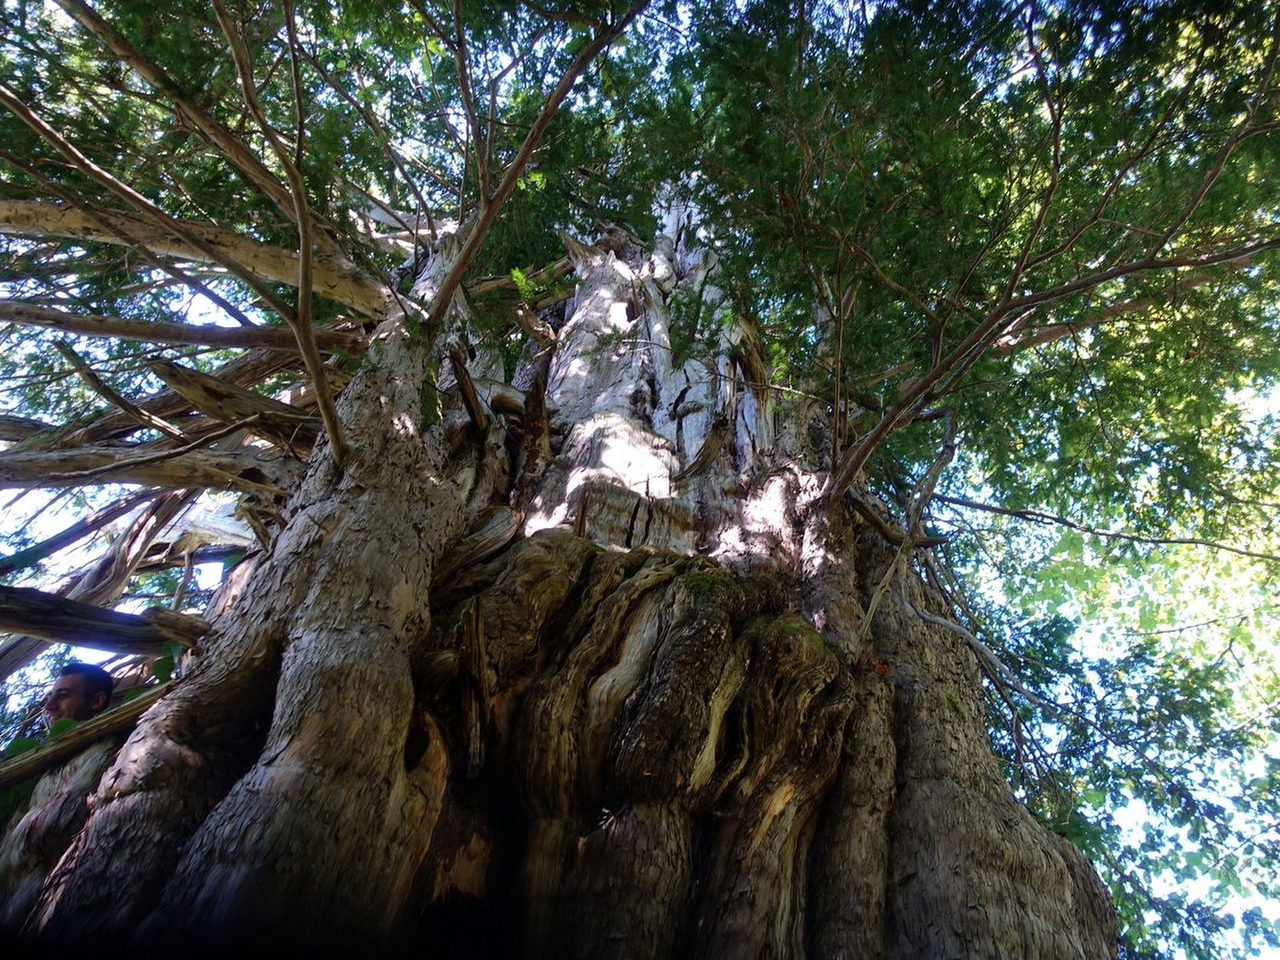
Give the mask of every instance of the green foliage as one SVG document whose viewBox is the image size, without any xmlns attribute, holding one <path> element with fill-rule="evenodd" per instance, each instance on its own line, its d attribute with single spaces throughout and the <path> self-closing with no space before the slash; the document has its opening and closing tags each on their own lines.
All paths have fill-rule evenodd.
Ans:
<svg viewBox="0 0 1280 960">
<path fill-rule="evenodd" d="M 1024 801 L 1046 824 L 1084 849 L 1109 883 L 1124 925 L 1128 956 L 1235 956 L 1227 943 L 1269 943 L 1274 920 L 1255 901 L 1273 896 L 1269 879 L 1280 864 L 1280 843 L 1266 824 L 1263 796 L 1274 787 L 1280 664 L 1267 641 L 1280 615 L 1274 596 L 1271 563 L 1224 552 L 1208 554 L 1199 545 L 1135 543 L 1053 526 L 1036 535 L 997 516 L 965 534 L 981 542 L 987 556 L 964 561 L 985 566 L 999 577 L 998 594 L 973 610 L 1006 662 L 1038 700 L 1008 691 L 990 700 L 994 743 Z M 1196 910 L 1187 910 L 1186 889 L 1196 889 Z"/>
<path fill-rule="evenodd" d="M 173 642 L 165 644 L 163 655 L 155 660 L 152 666 L 153 675 L 158 682 L 162 684 L 169 682 L 173 675 L 178 662 L 186 649 L 179 644 Z"/>
<path fill-rule="evenodd" d="M 1257 799 L 1275 750 L 1280 674 L 1265 638 L 1274 634 L 1277 557 L 1277 348 L 1274 93 L 1263 85 L 1275 53 L 1273 7 L 1260 3 L 1202 9 L 1173 4 L 1018 7 L 1003 3 L 808 5 L 799 17 L 791 4 L 765 0 L 695 15 L 697 42 L 666 60 L 674 77 L 665 104 L 647 117 L 654 169 L 698 170 L 689 189 L 714 237 L 732 310 L 759 321 L 780 384 L 851 403 L 856 437 L 927 377 L 934 384 L 865 465 L 872 486 L 899 501 L 937 455 L 940 431 L 928 415 L 946 405 L 956 417 L 960 453 L 942 488 L 955 498 L 994 504 L 1005 515 L 935 510 L 933 527 L 951 532 L 950 566 L 992 598 L 973 607 L 974 622 L 1039 702 L 993 686 L 993 737 L 1029 807 L 1098 862 L 1118 898 L 1129 956 L 1217 956 L 1274 938 L 1274 913 L 1235 907 L 1241 893 L 1267 898 L 1280 850 Z M 1254 554 L 1207 553 L 1217 541 Z M 1203 904 L 1174 891 L 1194 885 Z"/>
</svg>

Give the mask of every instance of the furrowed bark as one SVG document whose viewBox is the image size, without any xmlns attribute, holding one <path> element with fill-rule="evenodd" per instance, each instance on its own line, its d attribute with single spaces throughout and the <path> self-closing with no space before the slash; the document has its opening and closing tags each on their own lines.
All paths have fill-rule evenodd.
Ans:
<svg viewBox="0 0 1280 960">
<path fill-rule="evenodd" d="M 85 932 L 138 950 L 182 938 L 215 949 L 276 942 L 327 955 L 373 946 L 386 954 L 641 958 L 1017 956 L 1048 959 L 1116 956 L 1115 919 L 1097 876 L 1075 850 L 1035 821 L 1002 780 L 985 732 L 979 665 L 961 636 L 919 616 L 946 617 L 945 605 L 914 572 L 905 544 L 849 501 L 824 501 L 826 446 L 800 424 L 775 424 L 769 402 L 731 366 L 671 368 L 665 336 L 666 260 L 581 244 L 572 249 L 580 284 L 554 339 L 555 356 L 516 372 L 526 404 L 470 370 L 466 402 L 446 378 L 438 395 L 418 391 L 444 363 L 392 322 L 338 402 L 355 441 L 347 468 L 337 471 L 322 440 L 264 555 L 210 614 L 215 629 L 179 684 L 140 723 L 98 789 L 88 823 L 46 885 L 25 929 L 34 942 L 70 943 Z M 105 853 L 123 838 L 149 852 L 122 865 Z M 549 420 L 542 442 L 527 433 L 531 407 Z"/>
</svg>

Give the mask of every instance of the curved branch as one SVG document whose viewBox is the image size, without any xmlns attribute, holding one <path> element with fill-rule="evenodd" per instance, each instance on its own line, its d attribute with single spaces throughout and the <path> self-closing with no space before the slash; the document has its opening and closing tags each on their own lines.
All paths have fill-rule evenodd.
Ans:
<svg viewBox="0 0 1280 960">
<path fill-rule="evenodd" d="M 1280 562 L 1280 555 L 1248 550 L 1219 542 L 1197 538 L 1153 537 L 1118 531 L 1106 531 L 1075 522 L 1063 517 L 1042 511 L 1029 509 L 1012 509 L 956 497 L 936 494 L 933 499 L 952 505 L 1044 524 L 1058 525 L 1093 536 L 1155 546 L 1190 546 L 1203 547 L 1270 562 Z"/>
<path fill-rule="evenodd" d="M 178 428 L 164 419 L 142 409 L 106 384 L 76 352 L 67 342 L 58 342 L 53 345 L 68 361 L 81 377 L 94 391 L 144 426 L 158 431 L 179 442 L 189 442 L 189 438 Z"/>
<path fill-rule="evenodd" d="M 134 47 L 95 11 L 81 0 L 58 0 L 59 5 L 82 26 L 109 48 L 119 61 L 134 71 L 149 85 L 171 101 L 177 114 L 199 133 L 202 138 L 217 149 L 256 187 L 286 213 L 293 214 L 293 207 L 288 191 L 254 153 L 239 139 L 189 99 L 163 70 Z"/>
<path fill-rule="evenodd" d="M 311 328 L 311 298 L 313 287 L 313 226 L 300 165 L 303 146 L 304 125 L 302 109 L 299 101 L 297 157 L 292 158 L 269 122 L 256 94 L 249 55 L 222 0 L 213 0 L 214 11 L 231 47 L 244 101 L 286 173 L 299 243 L 296 308 L 284 314 L 292 328 L 305 366 L 312 380 L 318 406 L 336 463 L 341 468 L 347 457 L 347 444 Z M 292 5 L 285 3 L 291 54 L 297 47 Z M 300 95 L 299 86 L 295 81 L 295 101 Z M 294 64 L 296 81 L 296 55 L 291 55 Z"/>
<path fill-rule="evenodd" d="M 266 281 L 295 285 L 299 279 L 299 253 L 264 244 L 231 230 L 187 221 L 172 221 L 180 228 L 173 232 L 159 228 L 153 220 L 134 213 L 101 209 L 83 210 L 34 201 L 0 200 L 0 232 L 29 237 L 59 237 L 127 246 L 139 244 L 156 253 L 223 264 L 225 259 L 233 260 Z M 313 284 L 317 293 L 373 317 L 384 311 L 390 294 L 386 286 L 356 269 L 329 258 L 315 258 Z"/>
<path fill-rule="evenodd" d="M 876 448 L 890 435 L 910 423 L 934 399 L 942 395 L 976 364 L 987 351 L 1030 313 L 1073 295 L 1086 292 L 1121 278 L 1172 269 L 1199 268 L 1248 260 L 1266 251 L 1280 249 L 1280 239 L 1258 239 L 1203 254 L 1184 254 L 1162 258 L 1146 257 L 1080 276 L 1045 290 L 1006 300 L 994 307 L 964 340 L 922 377 L 910 382 L 895 405 L 885 413 L 876 425 L 847 450 L 828 482 L 825 496 L 838 499 L 847 490 Z"/>
</svg>

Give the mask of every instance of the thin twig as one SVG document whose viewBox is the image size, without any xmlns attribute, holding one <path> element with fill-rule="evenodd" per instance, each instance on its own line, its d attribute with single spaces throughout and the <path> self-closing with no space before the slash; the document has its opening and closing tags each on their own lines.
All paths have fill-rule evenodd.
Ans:
<svg viewBox="0 0 1280 960">
<path fill-rule="evenodd" d="M 1196 538 L 1152 537 L 1120 531 L 1107 531 L 1085 525 L 1054 514 L 1032 509 L 1013 509 L 966 499 L 938 494 L 934 497 L 937 501 L 962 507 L 1039 523 L 1058 525 L 1096 537 L 1157 546 L 1190 546 L 1203 547 L 1270 562 L 1280 562 L 1280 555 L 1253 551 L 1215 541 Z"/>
<path fill-rule="evenodd" d="M 481 196 L 481 205 L 449 272 L 441 283 L 424 327 L 428 341 L 435 339 L 467 269 L 479 250 L 502 205 L 515 187 L 553 117 L 579 77 L 602 51 L 622 34 L 630 23 L 644 10 L 651 0 L 637 0 L 616 22 L 602 29 L 581 49 L 543 105 L 515 156 L 506 167 L 501 181 L 491 196 Z"/>
</svg>

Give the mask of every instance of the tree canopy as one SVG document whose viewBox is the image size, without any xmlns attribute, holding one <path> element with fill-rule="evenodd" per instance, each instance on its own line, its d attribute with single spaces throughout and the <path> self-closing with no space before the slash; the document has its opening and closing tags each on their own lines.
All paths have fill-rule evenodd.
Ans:
<svg viewBox="0 0 1280 960">
<path fill-rule="evenodd" d="M 0 64 L 0 485 L 23 492 L 51 490 L 86 522 L 51 542 L 33 524 L 4 524 L 4 583 L 47 586 L 48 565 L 72 546 L 110 551 L 67 595 L 109 606 L 139 591 L 199 613 L 182 570 L 227 539 L 155 546 L 154 534 L 206 490 L 235 492 L 245 518 L 271 510 L 319 435 L 343 448 L 332 400 L 361 362 L 388 297 L 398 299 L 425 338 L 441 338 L 448 308 L 459 303 L 463 337 L 515 363 L 534 311 L 565 297 L 565 237 L 607 228 L 649 241 L 664 201 L 691 203 L 713 273 L 671 313 L 673 348 L 685 359 L 707 356 L 730 325 L 783 416 L 828 415 L 829 499 L 863 485 L 882 497 L 915 540 L 937 544 L 928 571 L 986 657 L 992 738 L 1025 804 L 1097 863 L 1121 909 L 1129 956 L 1212 956 L 1278 941 L 1272 877 L 1280 860 L 1280 680 L 1274 651 L 1280 559 L 1277 380 L 1280 375 L 1280 180 L 1277 4 L 914 2 L 755 0 L 716 4 L 471 0 L 374 3 L 6 2 Z M 431 237 L 471 223 L 459 269 L 433 302 L 415 302 L 415 264 Z M 0 651 L 7 674 L 39 651 L 31 644 Z M 268 462 L 235 440 L 246 433 L 284 453 Z"/>
</svg>

